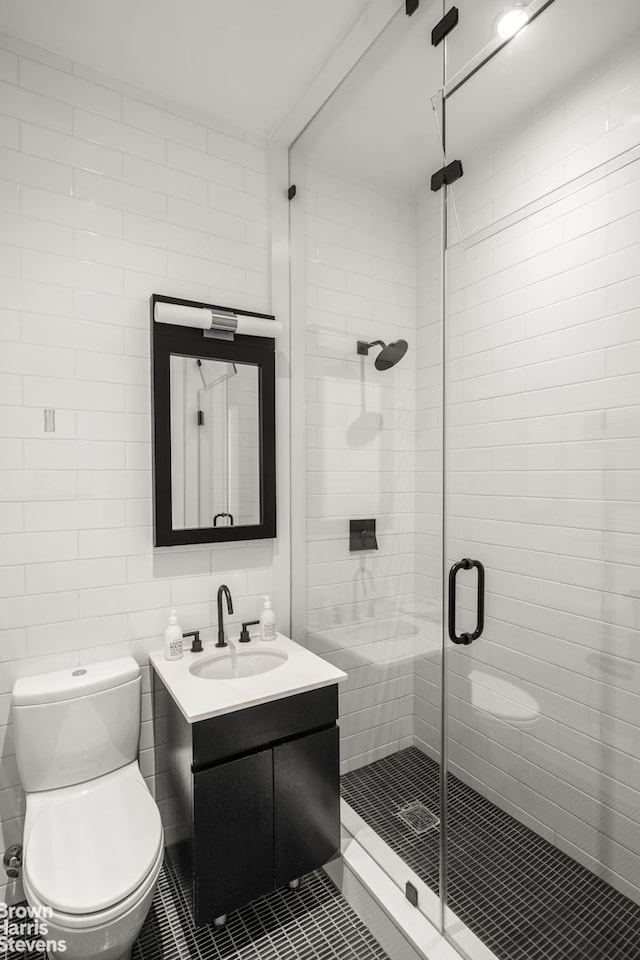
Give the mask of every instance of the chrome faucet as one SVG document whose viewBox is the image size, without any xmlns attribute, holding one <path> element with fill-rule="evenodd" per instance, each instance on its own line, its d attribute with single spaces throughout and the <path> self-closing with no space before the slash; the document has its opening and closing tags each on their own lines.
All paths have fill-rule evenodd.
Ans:
<svg viewBox="0 0 640 960">
<path fill-rule="evenodd" d="M 219 648 L 227 646 L 224 627 L 223 618 L 222 600 L 223 592 L 226 596 L 227 604 L 227 610 L 228 614 L 233 614 L 233 607 L 231 594 L 227 585 L 223 584 L 218 588 L 217 599 L 218 629 L 218 640 L 215 646 Z"/>
</svg>

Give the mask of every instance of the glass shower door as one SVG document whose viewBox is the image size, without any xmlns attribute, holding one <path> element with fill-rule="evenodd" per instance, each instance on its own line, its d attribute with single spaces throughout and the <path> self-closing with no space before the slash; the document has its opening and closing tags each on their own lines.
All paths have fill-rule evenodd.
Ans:
<svg viewBox="0 0 640 960">
<path fill-rule="evenodd" d="M 441 370 L 440 199 L 429 190 L 428 174 L 442 159 L 428 97 L 441 80 L 440 60 L 427 44 L 435 14 L 425 3 L 409 18 L 400 2 L 396 15 L 299 137 L 290 152 L 290 181 L 297 189 L 290 208 L 292 248 L 292 434 L 302 440 L 294 449 L 292 607 L 293 637 L 346 672 L 340 693 L 342 816 L 345 835 L 379 865 L 400 891 L 414 890 L 420 909 L 438 923 L 441 672 Z M 407 352 L 391 345 L 406 342 Z"/>
<path fill-rule="evenodd" d="M 449 774 L 446 819 L 447 935 L 466 956 L 551 960 L 634 957 L 640 952 L 640 480 L 640 16 L 636 5 L 621 3 L 615 23 L 602 4 L 558 0 L 446 99 L 447 161 L 461 159 L 464 176 L 448 189 L 445 409 L 445 570 L 449 578 L 445 643 L 446 735 Z"/>
</svg>

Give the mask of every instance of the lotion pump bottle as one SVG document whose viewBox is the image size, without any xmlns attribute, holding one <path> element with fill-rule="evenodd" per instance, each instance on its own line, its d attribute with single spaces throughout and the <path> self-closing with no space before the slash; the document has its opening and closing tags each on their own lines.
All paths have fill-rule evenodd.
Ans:
<svg viewBox="0 0 640 960">
<path fill-rule="evenodd" d="M 275 614 L 272 608 L 270 596 L 266 596 L 263 610 L 260 616 L 260 631 L 262 640 L 274 640 L 276 636 Z"/>
<path fill-rule="evenodd" d="M 177 619 L 177 611 L 174 609 L 170 611 L 169 623 L 165 632 L 165 659 L 169 661 L 177 660 L 183 658 L 183 647 L 182 645 L 183 635 Z"/>
</svg>

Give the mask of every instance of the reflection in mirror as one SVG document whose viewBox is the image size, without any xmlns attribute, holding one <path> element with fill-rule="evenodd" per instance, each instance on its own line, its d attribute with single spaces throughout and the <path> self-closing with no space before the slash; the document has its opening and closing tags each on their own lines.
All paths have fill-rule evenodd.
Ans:
<svg viewBox="0 0 640 960">
<path fill-rule="evenodd" d="M 259 370 L 257 365 L 209 358 L 170 354 L 172 527 L 177 530 L 230 526 L 254 525 L 260 523 L 260 445 Z"/>
</svg>

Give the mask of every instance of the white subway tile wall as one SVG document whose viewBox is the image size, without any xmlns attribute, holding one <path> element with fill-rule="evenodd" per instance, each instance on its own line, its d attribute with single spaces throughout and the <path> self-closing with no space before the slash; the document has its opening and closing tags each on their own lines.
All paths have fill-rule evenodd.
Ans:
<svg viewBox="0 0 640 960">
<path fill-rule="evenodd" d="M 394 195 L 375 185 L 365 185 L 335 171 L 324 170 L 309 158 L 295 200 L 305 204 L 306 373 L 307 625 L 310 647 L 349 673 L 340 695 L 342 769 L 348 770 L 413 743 L 415 663 L 426 641 L 417 630 L 415 613 L 416 487 L 416 205 L 414 199 Z M 407 339 L 410 350 L 394 368 L 383 372 L 373 366 L 379 347 L 373 347 L 368 357 L 357 356 L 356 341 L 391 340 Z M 349 552 L 349 520 L 375 518 L 379 551 Z"/>
<path fill-rule="evenodd" d="M 627 156 L 622 167 L 599 178 L 479 243 L 450 249 L 448 341 L 448 562 L 470 555 L 482 560 L 487 570 L 486 625 L 482 641 L 450 651 L 450 768 L 465 781 L 640 903 L 640 645 L 637 638 L 640 619 L 640 298 L 640 161 Z M 538 197 L 539 177 L 571 179 L 639 141 L 638 111 L 620 113 L 619 90 L 638 89 L 638 40 L 597 69 L 548 112 L 523 121 L 523 130 L 464 165 L 470 172 L 453 189 L 464 236 Z M 594 127 L 580 123 L 581 93 L 586 83 L 605 120 Z M 475 586 L 471 577 L 458 590 L 466 626 L 475 622 Z M 501 178 L 505 156 L 519 162 L 520 180 L 505 192 Z M 556 136 L 543 135 L 553 123 Z"/>
<path fill-rule="evenodd" d="M 170 606 L 178 606 L 183 629 L 202 628 L 205 641 L 213 638 L 213 600 L 218 584 L 226 581 L 234 597 L 233 625 L 259 616 L 263 594 L 272 591 L 272 547 L 267 543 L 153 550 L 149 341 L 149 296 L 154 292 L 269 312 L 269 233 L 266 186 L 266 147 L 255 138 L 182 116 L 179 108 L 5 36 L 0 38 L 0 371 L 0 501 L 0 739 L 0 848 L 21 840 L 24 803 L 15 761 L 10 712 L 10 690 L 16 677 L 130 653 L 145 665 L 148 651 L 160 648 Z M 140 767 L 154 789 L 149 675 L 145 666 Z M 44 408 L 55 409 L 56 433 L 44 433 Z M 3 886 L 1 893 L 12 900 L 20 892 Z"/>
</svg>

